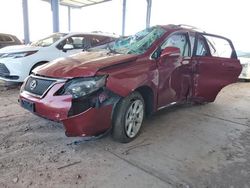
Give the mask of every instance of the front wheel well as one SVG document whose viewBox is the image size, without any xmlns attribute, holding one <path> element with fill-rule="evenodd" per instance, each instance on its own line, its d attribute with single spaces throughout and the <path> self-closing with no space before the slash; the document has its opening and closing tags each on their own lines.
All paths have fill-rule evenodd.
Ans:
<svg viewBox="0 0 250 188">
<path fill-rule="evenodd" d="M 142 86 L 138 88 L 134 91 L 138 91 L 141 95 L 143 97 L 145 105 L 145 110 L 146 116 L 149 116 L 153 114 L 154 108 L 154 96 L 153 91 L 150 87 L 146 86 Z"/>
<path fill-rule="evenodd" d="M 41 61 L 39 62 L 38 62 L 32 66 L 32 68 L 30 70 L 29 76 L 32 72 L 32 70 L 38 66 L 39 66 L 48 62 L 49 61 Z"/>
</svg>

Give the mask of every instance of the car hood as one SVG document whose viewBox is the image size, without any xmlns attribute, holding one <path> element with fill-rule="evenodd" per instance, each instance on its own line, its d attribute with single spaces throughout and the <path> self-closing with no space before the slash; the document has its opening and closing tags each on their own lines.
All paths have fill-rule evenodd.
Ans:
<svg viewBox="0 0 250 188">
<path fill-rule="evenodd" d="M 59 78 L 87 77 L 92 76 L 93 76 L 101 69 L 105 68 L 122 63 L 130 62 L 136 60 L 136 59 L 138 55 L 126 54 L 109 54 L 105 52 L 84 52 L 65 58 L 61 58 L 54 60 L 49 63 L 43 65 L 33 70 L 34 74 L 48 77 Z"/>
<path fill-rule="evenodd" d="M 32 46 L 28 45 L 16 45 L 12 46 L 8 46 L 0 49 L 0 53 L 13 53 L 22 52 L 29 51 L 33 51 L 41 49 L 41 47 Z"/>
</svg>

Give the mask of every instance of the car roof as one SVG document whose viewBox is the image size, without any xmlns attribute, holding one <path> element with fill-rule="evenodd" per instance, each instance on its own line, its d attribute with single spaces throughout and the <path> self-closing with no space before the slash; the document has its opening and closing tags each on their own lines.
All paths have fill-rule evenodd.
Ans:
<svg viewBox="0 0 250 188">
<path fill-rule="evenodd" d="M 194 26 L 183 24 L 176 25 L 174 24 L 169 24 L 167 25 L 160 25 L 161 27 L 167 30 L 183 30 L 195 32 L 205 33 L 205 31 L 201 29 Z"/>
<path fill-rule="evenodd" d="M 0 33 L 0 35 L 10 36 L 15 37 L 17 37 L 15 35 L 4 33 Z"/>
</svg>

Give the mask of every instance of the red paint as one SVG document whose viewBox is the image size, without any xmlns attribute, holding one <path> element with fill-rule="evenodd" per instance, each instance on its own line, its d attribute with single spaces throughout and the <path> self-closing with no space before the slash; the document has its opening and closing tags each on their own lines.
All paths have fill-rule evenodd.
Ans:
<svg viewBox="0 0 250 188">
<path fill-rule="evenodd" d="M 59 89 L 64 85 L 64 83 L 60 83 L 53 86 L 48 92 L 44 98 L 40 98 L 32 96 L 28 93 L 24 91 L 20 95 L 20 99 L 25 99 L 27 100 L 35 103 L 35 111 L 34 113 L 45 118 L 55 121 L 60 121 L 68 118 L 68 112 L 71 106 L 71 102 L 72 98 L 70 95 L 56 96 L 54 96 L 55 92 Z"/>
<path fill-rule="evenodd" d="M 39 70 L 35 69 L 35 74 L 42 75 L 46 75 L 47 77 L 58 78 L 62 78 L 85 77 L 94 76 L 97 72 L 98 70 L 109 66 L 136 59 L 136 55 L 129 54 L 127 55 L 118 55 L 120 54 L 113 55 L 109 55 L 105 53 L 100 52 L 96 53 L 92 52 L 85 53 L 87 52 L 83 52 L 66 58 L 60 58 L 55 60 L 48 64 L 43 65 Z"/>
<path fill-rule="evenodd" d="M 101 108 L 97 109 L 98 108 L 91 108 L 82 113 L 72 117 L 70 117 L 62 121 L 66 130 L 65 133 L 68 136 L 90 136 L 99 134 L 105 132 L 109 127 L 110 129 L 112 107 L 110 104 L 109 106 L 105 106 Z"/>
<path fill-rule="evenodd" d="M 195 72 L 194 73 L 193 97 L 199 100 L 202 100 L 208 102 L 213 102 L 215 99 L 219 91 L 224 87 L 232 83 L 236 82 L 241 71 L 241 67 L 239 64 L 241 63 L 237 60 L 233 59 L 210 57 L 194 57 L 192 60 Z"/>
<path fill-rule="evenodd" d="M 166 38 L 175 32 L 192 33 L 194 35 L 195 31 L 179 27 L 162 26 L 168 31 L 158 40 L 143 54 L 139 55 L 133 55 L 129 54 L 125 55 L 116 54 L 110 55 L 105 53 L 85 52 L 78 54 L 68 58 L 58 59 L 37 69 L 35 73 L 44 77 L 63 78 L 86 77 L 98 75 L 108 75 L 106 88 L 120 96 L 125 97 L 138 88 L 145 87 L 149 88 L 153 93 L 153 100 L 154 111 L 175 102 L 191 101 L 208 102 L 214 101 L 218 93 L 223 87 L 236 81 L 241 70 L 241 66 L 237 58 L 223 58 L 207 56 L 206 57 L 196 56 L 175 56 L 180 52 L 174 48 L 166 50 L 161 57 L 155 59 L 151 57 L 152 54 Z M 49 119 L 62 122 L 66 130 L 66 136 L 76 136 L 95 135 L 103 132 L 111 127 L 112 113 L 113 107 L 110 105 L 92 108 L 72 117 L 68 117 L 68 113 L 71 106 L 71 96 L 56 96 L 55 93 L 62 87 L 64 83 L 60 83 L 53 86 L 43 98 L 34 97 L 26 92 L 21 92 L 19 97 L 34 102 L 36 106 L 36 114 Z M 104 96 L 98 96 L 102 99 Z"/>
</svg>

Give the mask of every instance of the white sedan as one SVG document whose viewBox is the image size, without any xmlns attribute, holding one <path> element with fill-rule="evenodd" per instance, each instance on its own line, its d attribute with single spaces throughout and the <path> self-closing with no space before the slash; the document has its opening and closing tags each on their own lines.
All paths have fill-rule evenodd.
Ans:
<svg viewBox="0 0 250 188">
<path fill-rule="evenodd" d="M 64 57 L 80 52 L 89 48 L 97 46 L 113 41 L 116 37 L 114 36 L 95 33 L 56 33 L 41 40 L 39 40 L 28 45 L 20 45 L 5 47 L 0 50 L 0 80 L 11 82 L 23 82 L 25 78 L 29 75 L 34 68 L 38 66 L 60 57 Z"/>
<path fill-rule="evenodd" d="M 250 55 L 249 57 L 247 56 L 239 56 L 238 59 L 239 59 L 242 66 L 242 71 L 239 77 L 240 79 L 244 79 L 246 81 L 250 81 Z"/>
</svg>

